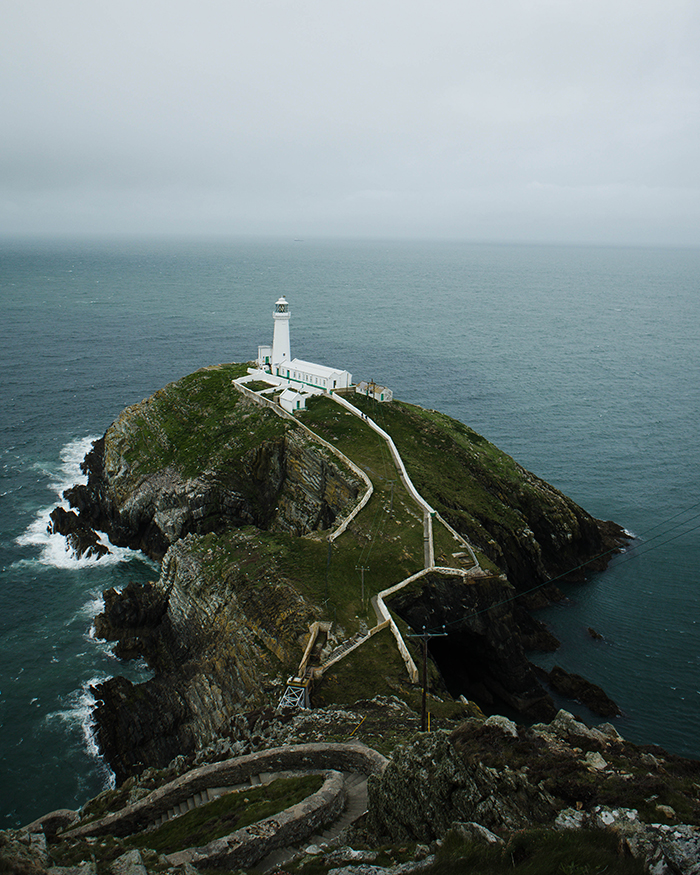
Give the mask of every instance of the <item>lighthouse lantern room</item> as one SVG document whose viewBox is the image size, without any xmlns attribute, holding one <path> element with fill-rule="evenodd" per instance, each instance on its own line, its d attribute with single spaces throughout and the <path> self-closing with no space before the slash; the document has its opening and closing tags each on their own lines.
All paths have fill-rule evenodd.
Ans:
<svg viewBox="0 0 700 875">
<path fill-rule="evenodd" d="M 272 366 L 274 370 L 281 364 L 288 364 L 291 358 L 290 347 L 290 340 L 289 323 L 290 317 L 289 306 L 284 296 L 277 300 L 273 314 L 274 324 L 272 351 Z"/>
</svg>

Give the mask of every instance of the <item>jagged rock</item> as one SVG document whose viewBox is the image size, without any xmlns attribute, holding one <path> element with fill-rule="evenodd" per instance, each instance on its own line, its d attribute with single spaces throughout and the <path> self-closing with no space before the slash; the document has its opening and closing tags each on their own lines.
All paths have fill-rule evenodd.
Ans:
<svg viewBox="0 0 700 875">
<path fill-rule="evenodd" d="M 585 761 L 590 770 L 599 771 L 605 770 L 608 766 L 608 764 L 598 751 L 588 751 L 585 756 Z"/>
<path fill-rule="evenodd" d="M 496 727 L 505 734 L 509 735 L 514 738 L 518 738 L 518 732 L 517 725 L 509 719 L 501 715 L 491 715 L 485 720 L 484 725 Z"/>
<path fill-rule="evenodd" d="M 339 864 L 356 863 L 354 864 L 365 863 L 373 863 L 376 859 L 378 855 L 378 851 L 361 850 L 356 850 L 350 847 L 341 847 L 324 856 L 324 865 L 335 866 Z"/>
<path fill-rule="evenodd" d="M 328 870 L 327 875 L 411 875 L 422 872 L 431 868 L 435 862 L 435 856 L 431 855 L 420 861 L 411 862 L 385 867 L 366 864 L 352 865 Z"/>
<path fill-rule="evenodd" d="M 111 875 L 147 875 L 147 871 L 140 853 L 137 849 L 133 849 L 114 860 L 110 868 Z"/>
<path fill-rule="evenodd" d="M 566 808 L 557 815 L 554 825 L 555 829 L 562 830 L 582 829 L 587 821 L 588 813 L 584 811 L 571 808 Z"/>
<path fill-rule="evenodd" d="M 30 832 L 26 829 L 12 830 L 0 831 L 0 871 L 12 873 L 16 875 L 43 875 L 49 860 L 46 839 L 43 833 Z"/>
<path fill-rule="evenodd" d="M 476 822 L 488 828 L 518 829 L 536 822 L 547 822 L 554 819 L 556 808 L 554 801 L 548 793 L 531 784 L 525 773 L 491 768 L 478 761 L 466 762 L 442 731 L 421 737 L 414 745 L 397 748 L 381 778 L 371 778 L 368 784 L 368 826 L 377 836 L 388 836 L 394 841 L 416 840 L 426 842 L 442 836 L 455 821 Z"/>
<path fill-rule="evenodd" d="M 555 666 L 548 674 L 548 679 L 553 689 L 571 699 L 579 701 L 587 707 L 594 713 L 604 717 L 611 716 L 617 716 L 621 713 L 619 708 L 614 701 L 610 699 L 600 687 L 588 681 L 580 675 L 568 673 L 559 666 Z"/>
<path fill-rule="evenodd" d="M 300 535 L 328 527 L 355 499 L 361 485 L 355 474 L 341 466 L 336 457 L 267 408 L 260 407 L 235 391 L 224 367 L 206 369 L 165 387 L 149 398 L 124 410 L 87 456 L 82 466 L 89 482 L 66 490 L 65 496 L 78 513 L 71 525 L 85 532 L 98 529 L 107 533 L 112 543 L 137 549 L 156 559 L 162 559 L 169 546 L 190 533 L 218 532 L 225 526 L 251 525 Z M 218 415 L 211 417 L 211 407 L 218 407 Z"/>
<path fill-rule="evenodd" d="M 52 867 L 47 870 L 47 875 L 97 875 L 97 864 L 91 860 L 84 860 L 74 866 L 62 867 Z"/>
<path fill-rule="evenodd" d="M 452 833 L 462 840 L 468 842 L 479 842 L 488 845 L 504 845 L 504 840 L 480 824 L 473 822 L 454 822 L 444 837 L 447 841 Z"/>
<path fill-rule="evenodd" d="M 90 526 L 80 519 L 74 511 L 67 511 L 59 505 L 50 514 L 50 522 L 47 528 L 49 534 L 60 534 L 66 537 L 67 543 L 77 559 L 84 558 L 99 558 L 110 553 L 109 549 L 101 543 L 97 534 Z"/>
<path fill-rule="evenodd" d="M 105 594 L 106 610 L 96 621 L 97 633 L 112 639 L 119 636 L 119 652 L 142 653 L 156 674 L 151 680 L 137 685 L 119 676 L 94 686 L 96 733 L 101 749 L 120 781 L 148 766 L 165 767 L 177 754 L 188 754 L 237 730 L 230 722 L 239 710 L 252 710 L 266 704 L 267 677 L 288 676 L 299 657 L 299 642 L 317 613 L 282 575 L 274 575 L 274 560 L 269 561 L 270 579 L 251 587 L 233 559 L 229 568 L 211 568 L 202 537 L 191 535 L 172 546 L 163 562 L 158 584 L 130 585 L 120 594 L 112 590 Z M 231 533 L 228 543 L 246 551 L 250 539 L 242 531 Z"/>
<path fill-rule="evenodd" d="M 640 821 L 637 811 L 623 808 L 613 809 L 603 806 L 597 806 L 590 812 L 583 812 L 566 809 L 557 816 L 556 826 L 560 829 L 575 829 L 592 828 L 613 830 L 619 836 L 621 846 L 634 857 L 643 861 L 646 871 L 653 875 L 700 875 L 700 828 L 683 824 L 672 826 L 661 824 L 648 824 Z"/>
<path fill-rule="evenodd" d="M 571 739 L 582 739 L 603 746 L 616 741 L 622 741 L 621 737 L 612 725 L 607 723 L 601 724 L 597 727 L 590 727 L 578 720 L 570 713 L 562 709 L 557 712 L 554 719 L 548 724 L 536 724 L 532 726 L 532 731 L 545 739 L 550 741 L 557 738 L 567 741 Z"/>
</svg>

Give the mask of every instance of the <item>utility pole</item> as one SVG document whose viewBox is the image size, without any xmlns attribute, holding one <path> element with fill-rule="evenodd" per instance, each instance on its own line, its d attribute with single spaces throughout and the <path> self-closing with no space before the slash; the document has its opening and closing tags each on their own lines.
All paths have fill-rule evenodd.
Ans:
<svg viewBox="0 0 700 875">
<path fill-rule="evenodd" d="M 326 570 L 325 579 L 325 598 L 327 602 L 329 595 L 329 572 L 331 561 L 332 543 L 329 537 L 328 542 L 328 549 Z"/>
<path fill-rule="evenodd" d="M 360 571 L 361 575 L 361 595 L 362 605 L 363 609 L 365 600 L 364 595 L 364 575 L 365 571 L 370 571 L 369 567 L 359 566 L 355 566 L 356 570 Z"/>
<path fill-rule="evenodd" d="M 424 625 L 422 633 L 410 634 L 406 637 L 421 638 L 423 641 L 423 668 L 422 672 L 423 678 L 422 701 L 421 730 L 424 733 L 427 729 L 427 710 L 426 706 L 427 688 L 427 667 L 428 645 L 428 640 L 434 637 L 443 637 L 448 635 L 443 624 L 443 631 L 439 633 L 428 633 Z"/>
</svg>

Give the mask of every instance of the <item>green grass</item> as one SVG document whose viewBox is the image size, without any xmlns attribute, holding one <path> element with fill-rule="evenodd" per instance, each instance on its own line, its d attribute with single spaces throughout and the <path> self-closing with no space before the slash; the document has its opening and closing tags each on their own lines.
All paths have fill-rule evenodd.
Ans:
<svg viewBox="0 0 700 875">
<path fill-rule="evenodd" d="M 213 801 L 169 821 L 153 832 L 137 834 L 128 843 L 141 848 L 149 848 L 163 854 L 168 854 L 191 847 L 199 847 L 251 824 L 272 816 L 299 802 L 320 789 L 324 779 L 320 774 L 299 777 L 281 778 L 267 785 L 226 794 Z"/>
<path fill-rule="evenodd" d="M 483 550 L 491 562 L 482 562 L 482 567 L 495 571 L 503 561 L 500 545 L 544 514 L 564 514 L 567 525 L 573 522 L 566 505 L 551 503 L 536 478 L 529 475 L 514 460 L 468 426 L 441 413 L 401 402 L 380 403 L 357 395 L 350 400 L 369 415 L 392 436 L 415 486 L 423 496 L 450 524 Z M 548 559 L 553 562 L 560 561 L 564 567 L 574 567 L 579 556 L 573 544 L 571 558 L 554 552 Z M 511 569 L 517 578 L 517 569 Z"/>
<path fill-rule="evenodd" d="M 231 364 L 202 369 L 168 385 L 143 402 L 129 409 L 135 416 L 125 440 L 123 452 L 134 477 L 148 475 L 169 466 L 174 467 L 184 477 L 195 477 L 205 471 L 215 471 L 222 475 L 250 450 L 259 446 L 262 441 L 279 439 L 290 426 L 271 411 L 245 399 L 231 384 L 233 379 L 247 371 L 247 365 Z"/>
</svg>

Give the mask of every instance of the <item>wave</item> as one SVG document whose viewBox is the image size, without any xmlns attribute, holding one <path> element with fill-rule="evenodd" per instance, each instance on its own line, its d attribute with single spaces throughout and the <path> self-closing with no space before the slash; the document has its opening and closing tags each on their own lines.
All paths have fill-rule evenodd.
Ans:
<svg viewBox="0 0 700 875">
<path fill-rule="evenodd" d="M 38 463 L 35 467 L 51 479 L 49 487 L 55 494 L 55 499 L 51 504 L 40 509 L 23 534 L 19 535 L 14 542 L 19 546 L 39 547 L 39 555 L 33 560 L 21 559 L 15 565 L 37 564 L 62 569 L 82 569 L 88 567 L 102 567 L 141 558 L 141 554 L 128 548 L 117 547 L 112 544 L 104 533 L 97 532 L 100 542 L 110 551 L 101 558 L 84 556 L 77 558 L 62 535 L 49 532 L 50 514 L 57 505 L 69 511 L 69 505 L 62 493 L 71 486 L 86 483 L 88 479 L 79 466 L 97 438 L 93 436 L 82 438 L 73 440 L 64 446 L 60 454 L 60 464 L 58 469 L 51 470 Z"/>
<path fill-rule="evenodd" d="M 115 776 L 102 757 L 96 739 L 93 712 L 96 700 L 91 690 L 92 686 L 108 679 L 108 675 L 97 675 L 85 681 L 80 688 L 69 695 L 66 700 L 67 708 L 47 714 L 45 720 L 47 724 L 61 723 L 70 734 L 78 732 L 81 737 L 83 746 L 88 756 L 96 762 L 104 773 L 105 783 L 110 789 L 116 785 Z"/>
</svg>

